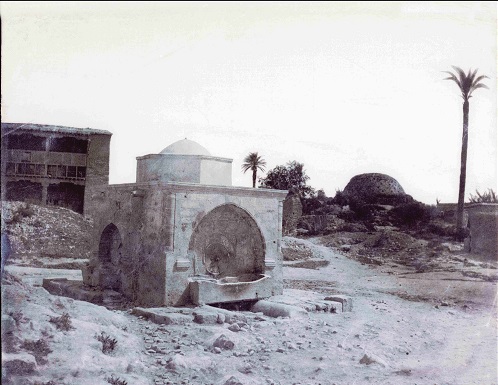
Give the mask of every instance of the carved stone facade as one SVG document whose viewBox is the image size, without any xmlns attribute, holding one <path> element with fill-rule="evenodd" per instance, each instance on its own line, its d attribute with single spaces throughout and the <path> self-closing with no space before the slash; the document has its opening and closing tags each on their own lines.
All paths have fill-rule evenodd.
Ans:
<svg viewBox="0 0 498 385">
<path fill-rule="evenodd" d="M 162 179 L 128 184 L 104 186 L 93 201 L 99 214 L 95 219 L 98 250 L 94 250 L 94 257 L 84 272 L 84 282 L 90 285 L 117 291 L 140 304 L 147 306 L 180 305 L 188 303 L 217 303 L 250 300 L 281 294 L 283 290 L 282 267 L 282 256 L 280 251 L 282 206 L 287 191 L 235 187 L 191 182 L 168 181 L 166 176 L 171 174 L 158 172 Z M 177 153 L 168 153 L 169 161 L 175 162 L 183 160 L 185 170 L 202 157 L 210 155 L 200 154 L 197 144 Z M 225 173 L 227 169 L 214 167 L 209 176 L 217 181 L 230 180 L 226 175 L 216 175 L 217 172 Z"/>
</svg>

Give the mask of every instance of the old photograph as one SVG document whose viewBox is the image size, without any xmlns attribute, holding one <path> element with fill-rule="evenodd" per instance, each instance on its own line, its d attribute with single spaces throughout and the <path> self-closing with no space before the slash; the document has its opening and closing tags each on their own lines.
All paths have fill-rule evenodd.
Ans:
<svg viewBox="0 0 498 385">
<path fill-rule="evenodd" d="M 497 2 L 120 2 L 23 2 L 1 1 L 1 295 L 2 385 L 20 385 L 498 385 L 498 311 Z"/>
</svg>

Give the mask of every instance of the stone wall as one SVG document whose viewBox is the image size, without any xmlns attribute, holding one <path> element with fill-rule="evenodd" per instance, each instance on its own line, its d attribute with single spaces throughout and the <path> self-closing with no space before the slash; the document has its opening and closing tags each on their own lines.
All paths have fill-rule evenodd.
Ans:
<svg viewBox="0 0 498 385">
<path fill-rule="evenodd" d="M 468 212 L 468 226 L 470 229 L 470 240 L 467 242 L 471 253 L 480 255 L 486 258 L 494 261 L 498 260 L 498 204 L 475 204 L 466 208 Z"/>
<path fill-rule="evenodd" d="M 215 240 L 221 240 L 220 234 L 229 239 L 236 257 L 249 258 L 246 270 L 250 271 L 250 264 L 257 265 L 255 269 L 273 277 L 273 293 L 281 294 L 283 290 L 282 269 L 282 259 L 280 248 L 282 213 L 282 202 L 285 192 L 280 191 L 225 187 L 149 183 L 140 184 L 111 185 L 104 192 L 103 196 L 95 199 L 95 207 L 99 207 L 100 214 L 96 219 L 96 239 L 100 241 L 105 234 L 105 229 L 111 224 L 118 229 L 122 243 L 120 254 L 124 262 L 118 278 L 121 282 L 115 285 L 128 297 L 148 306 L 179 305 L 189 301 L 189 278 L 197 274 L 207 273 L 200 267 L 203 262 L 201 253 L 210 235 Z M 100 285 L 99 274 L 110 271 L 102 268 L 102 263 L 99 259 L 99 250 L 94 250 L 90 266 L 85 274 L 85 281 L 92 285 Z M 214 221 L 202 221 L 219 208 L 225 207 L 244 223 L 238 225 Z M 204 246 L 196 248 L 195 231 L 207 231 L 200 239 Z M 111 267 L 111 273 L 117 275 L 118 268 Z M 227 273 L 238 273 L 231 270 Z"/>
<path fill-rule="evenodd" d="M 109 173 L 110 145 L 111 135 L 91 135 L 89 138 L 88 152 L 87 157 L 84 202 L 83 214 L 90 217 L 93 213 L 95 208 L 93 207 L 91 198 L 97 188 L 104 186 L 107 186 L 109 182 Z"/>
<path fill-rule="evenodd" d="M 302 204 L 300 199 L 298 195 L 293 193 L 289 193 L 283 203 L 283 234 L 292 236 L 296 234 L 297 225 L 302 215 Z"/>
<path fill-rule="evenodd" d="M 232 160 L 230 159 L 199 155 L 163 154 L 153 154 L 140 157 L 137 157 L 137 175 L 136 179 L 137 183 L 152 182 L 156 181 L 165 182 L 199 183 L 206 185 L 213 185 L 230 186 L 232 183 Z"/>
</svg>

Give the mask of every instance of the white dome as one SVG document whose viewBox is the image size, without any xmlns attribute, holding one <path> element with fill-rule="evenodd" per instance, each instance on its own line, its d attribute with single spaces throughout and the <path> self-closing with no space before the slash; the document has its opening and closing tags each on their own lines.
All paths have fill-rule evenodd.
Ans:
<svg viewBox="0 0 498 385">
<path fill-rule="evenodd" d="M 159 154 L 167 154 L 188 155 L 200 155 L 211 156 L 210 152 L 204 147 L 194 141 L 189 140 L 185 138 L 185 139 L 175 142 L 163 149 Z"/>
</svg>

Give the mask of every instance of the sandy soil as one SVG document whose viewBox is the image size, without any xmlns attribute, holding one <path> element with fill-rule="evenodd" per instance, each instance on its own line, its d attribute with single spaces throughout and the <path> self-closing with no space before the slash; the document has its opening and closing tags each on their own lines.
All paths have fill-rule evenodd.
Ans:
<svg viewBox="0 0 498 385">
<path fill-rule="evenodd" d="M 315 312 L 291 318 L 271 318 L 254 313 L 240 312 L 247 318 L 237 324 L 215 324 L 157 325 L 126 311 L 108 310 L 99 306 L 50 295 L 37 285 L 41 277 L 52 272 L 39 270 L 29 271 L 22 267 L 8 267 L 8 271 L 23 279 L 25 284 L 2 285 L 3 308 L 16 317 L 15 339 L 9 349 L 19 352 L 30 352 L 21 346 L 23 341 L 45 339 L 53 351 L 42 358 L 34 374 L 13 378 L 10 383 L 19 383 L 51 385 L 105 384 L 112 383 L 111 376 L 129 384 L 378 384 L 497 384 L 497 336 L 496 281 L 488 279 L 492 271 L 476 263 L 458 262 L 458 256 L 450 261 L 453 267 L 449 272 L 442 269 L 416 273 L 414 268 L 396 264 L 367 265 L 344 256 L 321 244 L 325 240 L 284 238 L 284 245 L 293 250 L 293 258 L 285 263 L 284 272 L 286 295 L 303 299 L 321 299 L 330 294 L 347 294 L 355 300 L 353 312 L 336 314 Z M 95 337 L 103 331 L 118 340 L 117 349 L 105 355 Z M 50 317 L 59 316 L 64 312 L 70 314 L 75 329 L 61 332 L 49 321 Z M 214 349 L 213 342 L 222 335 L 234 343 L 233 349 Z M 57 271 L 66 277 L 71 273 Z"/>
</svg>

